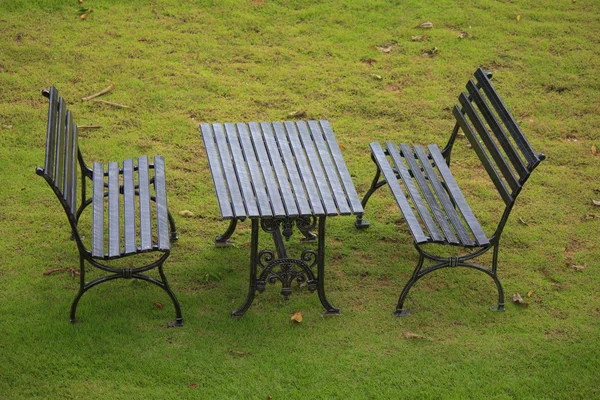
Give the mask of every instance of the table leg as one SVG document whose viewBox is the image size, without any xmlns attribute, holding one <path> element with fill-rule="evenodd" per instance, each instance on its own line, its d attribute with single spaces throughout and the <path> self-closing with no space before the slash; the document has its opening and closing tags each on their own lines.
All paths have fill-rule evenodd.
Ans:
<svg viewBox="0 0 600 400">
<path fill-rule="evenodd" d="M 323 315 L 339 315 L 340 313 L 339 308 L 334 307 L 326 298 L 324 286 L 324 273 L 325 251 L 325 231 L 326 217 L 324 216 L 319 217 L 318 236 L 317 267 L 318 265 L 318 276 L 317 281 L 318 285 L 317 289 L 320 301 L 325 308 Z"/>
<path fill-rule="evenodd" d="M 232 312 L 232 317 L 241 317 L 249 308 L 254 300 L 256 289 L 257 268 L 258 254 L 258 229 L 259 223 L 258 219 L 252 219 L 251 244 L 250 266 L 249 287 L 246 300 L 242 306 Z"/>
<path fill-rule="evenodd" d="M 216 237 L 215 240 L 215 246 L 219 248 L 222 247 L 226 247 L 233 246 L 233 242 L 232 242 L 228 240 L 232 235 L 234 232 L 237 225 L 237 219 L 230 220 L 230 224 L 227 230 L 221 235 Z"/>
</svg>

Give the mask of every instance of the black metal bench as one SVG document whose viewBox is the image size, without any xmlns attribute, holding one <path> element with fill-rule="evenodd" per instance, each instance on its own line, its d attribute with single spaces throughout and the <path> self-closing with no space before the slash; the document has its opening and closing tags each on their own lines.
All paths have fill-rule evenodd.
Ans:
<svg viewBox="0 0 600 400">
<path fill-rule="evenodd" d="M 119 278 L 136 278 L 155 284 L 167 292 L 175 306 L 176 319 L 168 325 L 181 326 L 183 322 L 179 303 L 169 286 L 163 271 L 163 265 L 170 253 L 170 242 L 177 239 L 175 223 L 167 208 L 165 165 L 163 156 L 155 156 L 153 165 L 146 156 L 138 157 L 136 165 L 133 159 L 125 160 L 121 169 L 117 162 L 109 162 L 107 170 L 101 162 L 93 162 L 93 168 L 89 168 L 84 161 L 78 145 L 77 127 L 65 101 L 53 86 L 41 93 L 49 99 L 48 119 L 44 167 L 38 167 L 35 172 L 44 178 L 53 190 L 66 212 L 72 231 L 72 237 L 76 242 L 80 256 L 80 287 L 71 307 L 70 320 L 75 323 L 77 303 L 85 292 L 98 284 Z M 148 252 L 159 252 L 159 256 L 147 264 L 136 268 L 119 268 L 109 265 L 109 261 Z M 84 261 L 110 274 L 85 283 Z M 92 209 L 91 232 L 80 232 L 80 216 L 89 205 Z M 144 273 L 157 267 L 161 279 L 148 276 Z M 83 237 L 91 237 L 91 249 L 86 248 Z M 91 181 L 92 195 L 88 198 L 86 184 Z M 80 182 L 81 204 L 77 200 L 78 178 Z"/>
<path fill-rule="evenodd" d="M 410 279 L 401 292 L 395 314 L 399 316 L 409 314 L 404 308 L 404 301 L 411 287 L 421 278 L 429 273 L 445 267 L 469 267 L 486 273 L 494 280 L 498 291 L 498 305 L 495 309 L 504 311 L 504 292 L 497 275 L 498 248 L 501 234 L 518 195 L 529 176 L 545 156 L 534 152 L 521 130 L 490 82 L 491 75 L 480 68 L 475 72 L 476 83 L 470 79 L 466 86 L 467 92 L 459 95 L 459 105 L 454 105 L 453 114 L 457 121 L 446 147 L 441 151 L 435 143 L 426 148 L 400 143 L 371 143 L 372 157 L 377 166 L 375 177 L 362 202 L 364 208 L 370 196 L 380 187 L 388 184 L 414 239 L 414 243 L 419 255 L 418 263 Z M 482 163 L 504 203 L 504 211 L 492 236 L 486 235 L 466 200 L 449 168 L 451 152 L 460 128 Z M 472 251 L 456 257 L 441 256 L 424 250 L 424 246 L 433 243 L 468 248 Z M 470 261 L 493 249 L 491 269 L 481 266 Z M 357 228 L 367 227 L 369 223 L 358 216 L 356 223 Z M 425 259 L 431 260 L 435 265 L 423 268 Z"/>
</svg>

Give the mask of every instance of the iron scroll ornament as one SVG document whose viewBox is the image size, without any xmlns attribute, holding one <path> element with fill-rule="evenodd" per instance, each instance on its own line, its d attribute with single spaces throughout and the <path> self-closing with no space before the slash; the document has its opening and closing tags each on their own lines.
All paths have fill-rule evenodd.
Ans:
<svg viewBox="0 0 600 400">
<path fill-rule="evenodd" d="M 274 251 L 268 250 L 262 250 L 257 257 L 257 264 L 263 270 L 256 282 L 256 290 L 261 293 L 265 290 L 267 282 L 274 285 L 279 280 L 282 285 L 281 293 L 287 301 L 292 293 L 292 285 L 295 280 L 299 284 L 307 283 L 308 289 L 311 293 L 317 290 L 317 279 L 313 271 L 313 267 L 317 261 L 317 252 L 313 250 L 304 250 L 301 255 L 301 259 L 287 258 L 276 259 Z"/>
</svg>

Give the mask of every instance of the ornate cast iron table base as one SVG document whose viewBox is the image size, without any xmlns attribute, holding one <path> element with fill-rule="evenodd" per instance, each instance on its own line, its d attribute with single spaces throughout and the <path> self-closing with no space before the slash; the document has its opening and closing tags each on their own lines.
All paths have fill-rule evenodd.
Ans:
<svg viewBox="0 0 600 400">
<path fill-rule="evenodd" d="M 310 292 L 317 291 L 320 300 L 325 310 L 324 315 L 339 315 L 339 309 L 333 306 L 326 297 L 324 287 L 325 227 L 326 217 L 322 216 L 318 218 L 318 235 L 310 233 L 317 223 L 317 217 L 287 217 L 252 219 L 251 247 L 249 288 L 247 298 L 241 306 L 232 312 L 232 317 L 240 317 L 249 309 L 255 297 L 256 292 L 262 293 L 268 284 L 274 284 L 280 282 L 282 286 L 281 293 L 286 301 L 292 293 L 292 284 L 295 282 L 299 284 L 305 284 Z M 304 236 L 303 241 L 313 241 L 317 239 L 318 246 L 316 251 L 311 249 L 304 250 L 298 258 L 288 257 L 283 238 L 289 239 L 293 232 L 294 225 Z M 258 250 L 259 225 L 262 230 L 272 235 L 276 250 Z M 226 233 L 218 237 L 216 242 L 226 243 L 233 232 L 232 225 L 235 229 L 235 222 L 232 222 Z"/>
</svg>

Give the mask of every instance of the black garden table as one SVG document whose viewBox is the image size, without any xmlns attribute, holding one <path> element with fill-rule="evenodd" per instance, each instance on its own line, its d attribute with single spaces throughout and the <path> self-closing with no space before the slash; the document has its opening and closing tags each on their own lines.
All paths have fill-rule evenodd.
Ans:
<svg viewBox="0 0 600 400">
<path fill-rule="evenodd" d="M 245 303 L 233 312 L 232 316 L 242 316 L 252 304 L 256 291 L 263 292 L 267 283 L 282 282 L 282 296 L 287 299 L 292 291 L 292 282 L 305 283 L 310 291 L 317 290 L 321 302 L 325 309 L 325 315 L 339 314 L 339 310 L 327 300 L 324 288 L 325 230 L 326 218 L 330 216 L 355 214 L 362 217 L 363 209 L 331 127 L 327 120 L 315 121 L 299 121 L 201 124 L 200 128 L 203 138 L 222 218 L 231 222 L 224 234 L 216 238 L 215 244 L 219 247 L 231 245 L 229 239 L 233 233 L 239 220 L 251 219 L 252 230 L 251 241 L 249 290 Z M 318 240 L 317 251 L 310 249 L 304 250 L 299 258 L 288 257 L 283 238 L 290 239 L 294 226 L 304 235 L 304 241 Z M 262 230 L 271 234 L 274 240 L 275 250 L 258 250 L 259 226 Z M 318 224 L 318 232 L 316 236 L 311 232 Z M 312 268 L 317 265 L 317 275 Z"/>
</svg>

